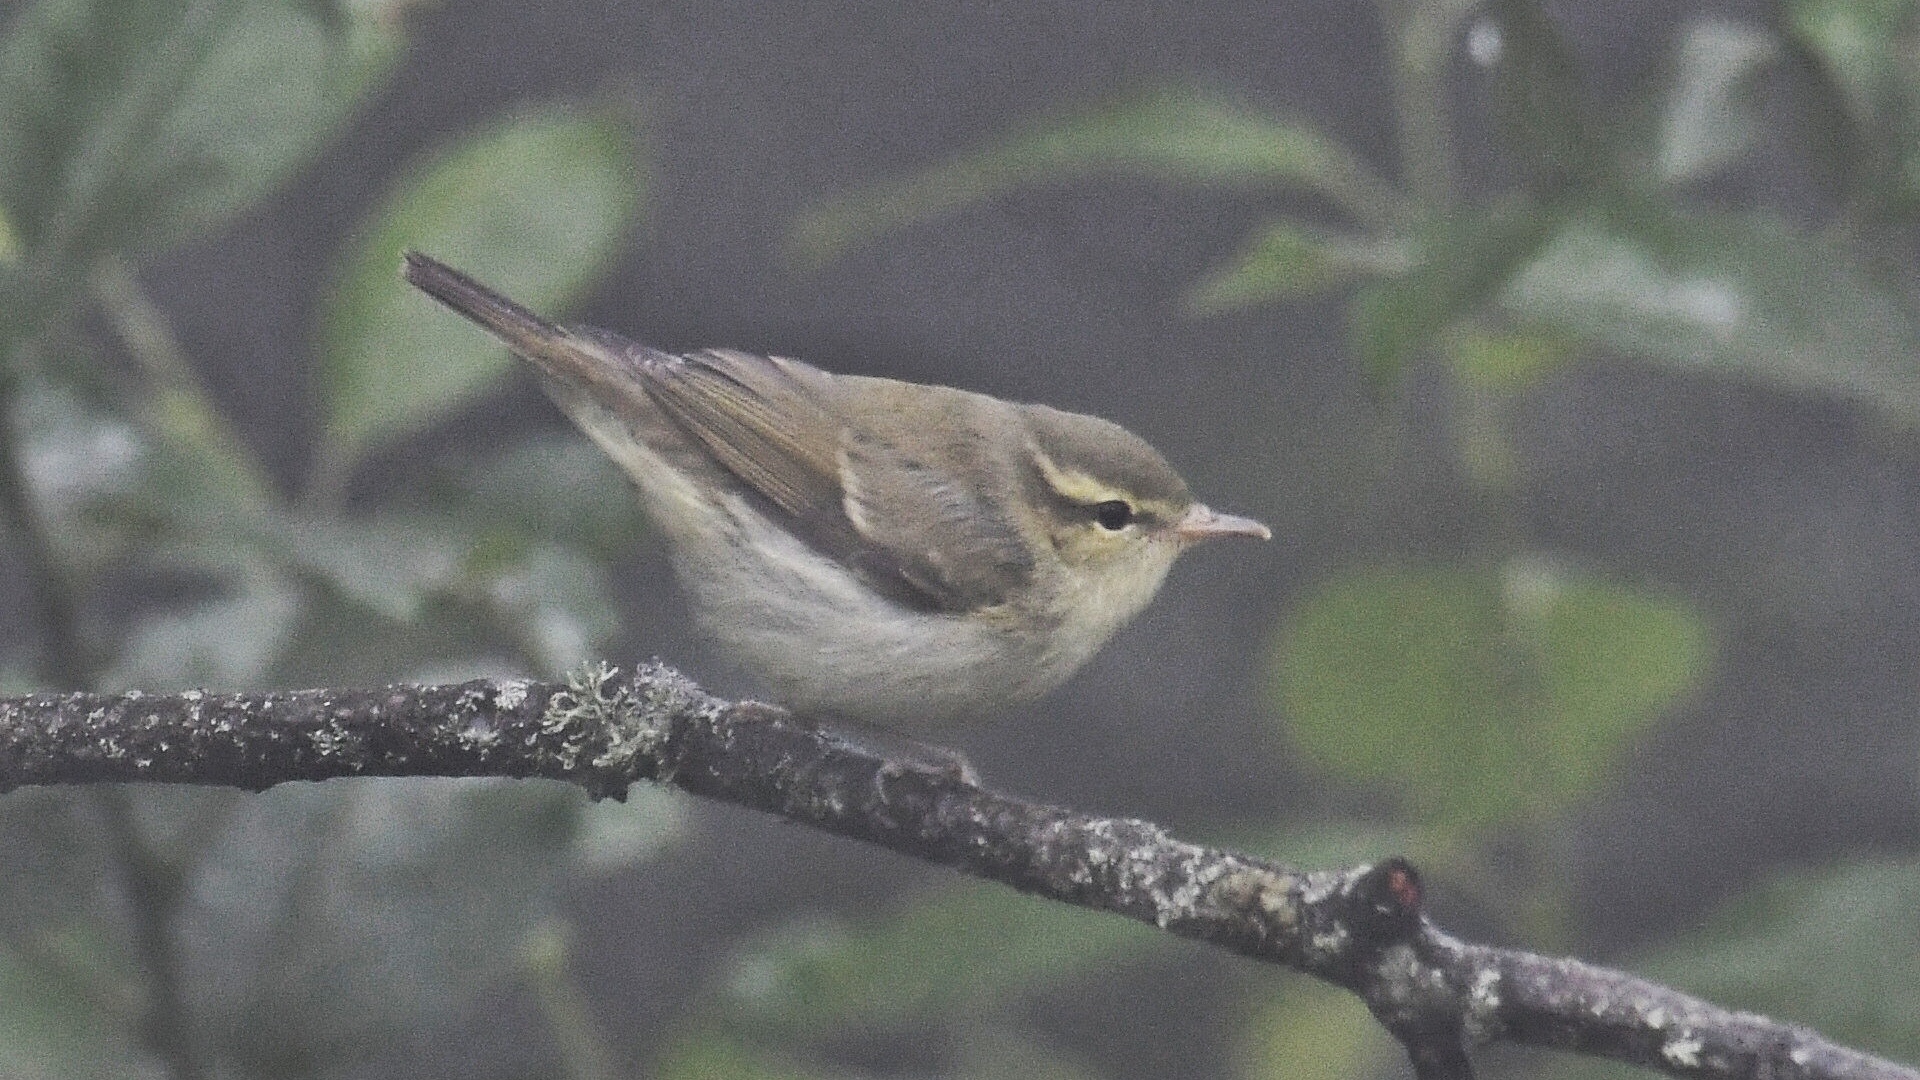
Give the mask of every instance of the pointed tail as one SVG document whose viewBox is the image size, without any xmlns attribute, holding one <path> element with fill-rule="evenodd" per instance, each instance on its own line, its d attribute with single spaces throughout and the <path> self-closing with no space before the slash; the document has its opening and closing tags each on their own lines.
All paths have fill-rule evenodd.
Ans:
<svg viewBox="0 0 1920 1080">
<path fill-rule="evenodd" d="M 581 366 L 581 343 L 567 330 L 545 320 L 520 305 L 449 266 L 414 250 L 403 254 L 403 276 L 412 285 L 490 332 L 514 351 L 545 368 L 559 372 L 577 372 Z"/>
</svg>

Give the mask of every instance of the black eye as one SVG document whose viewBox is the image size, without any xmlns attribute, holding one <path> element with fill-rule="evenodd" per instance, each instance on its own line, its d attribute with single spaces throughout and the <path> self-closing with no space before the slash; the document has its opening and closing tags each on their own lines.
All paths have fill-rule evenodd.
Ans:
<svg viewBox="0 0 1920 1080">
<path fill-rule="evenodd" d="M 1098 503 L 1094 508 L 1096 521 L 1104 529 L 1111 531 L 1121 531 L 1134 519 L 1134 508 L 1125 500 L 1108 500 Z"/>
</svg>

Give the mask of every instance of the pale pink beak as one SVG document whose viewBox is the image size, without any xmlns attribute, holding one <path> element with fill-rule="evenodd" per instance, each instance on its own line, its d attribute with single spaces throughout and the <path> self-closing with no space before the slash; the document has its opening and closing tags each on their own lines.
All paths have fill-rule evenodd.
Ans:
<svg viewBox="0 0 1920 1080">
<path fill-rule="evenodd" d="M 1226 536 L 1243 536 L 1267 540 L 1271 539 L 1271 530 L 1263 524 L 1250 518 L 1217 512 L 1202 504 L 1194 504 L 1174 526 L 1174 534 L 1184 542 L 1193 542 Z"/>
</svg>

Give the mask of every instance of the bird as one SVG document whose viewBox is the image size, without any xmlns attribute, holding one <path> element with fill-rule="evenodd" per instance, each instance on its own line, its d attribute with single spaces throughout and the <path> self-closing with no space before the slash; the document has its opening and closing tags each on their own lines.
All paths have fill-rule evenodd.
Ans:
<svg viewBox="0 0 1920 1080">
<path fill-rule="evenodd" d="M 660 534 L 697 622 L 743 669 L 767 682 L 779 703 L 802 715 L 919 734 L 1042 696 L 1064 682 L 1152 600 L 1179 554 L 1200 542 L 1229 537 L 1271 538 L 1267 525 L 1199 503 L 1167 460 L 1142 438 L 1105 419 L 949 387 L 829 372 L 794 359 L 720 348 L 673 354 L 602 329 L 553 324 L 445 263 L 411 250 L 404 254 L 404 280 L 484 329 L 533 366 L 549 396 L 629 477 Z"/>
</svg>

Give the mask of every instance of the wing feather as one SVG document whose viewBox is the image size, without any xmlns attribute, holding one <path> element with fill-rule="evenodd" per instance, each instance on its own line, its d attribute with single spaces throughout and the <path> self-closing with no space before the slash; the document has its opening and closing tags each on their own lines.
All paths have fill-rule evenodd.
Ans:
<svg viewBox="0 0 1920 1080">
<path fill-rule="evenodd" d="M 891 441 L 847 420 L 827 374 L 799 362 L 729 350 L 707 350 L 650 366 L 647 385 L 664 412 L 785 526 L 816 549 L 847 566 L 883 594 L 915 610 L 957 614 L 1002 604 L 1032 576 L 1033 562 L 1015 525 L 956 480 L 951 469 L 928 463 Z"/>
</svg>

